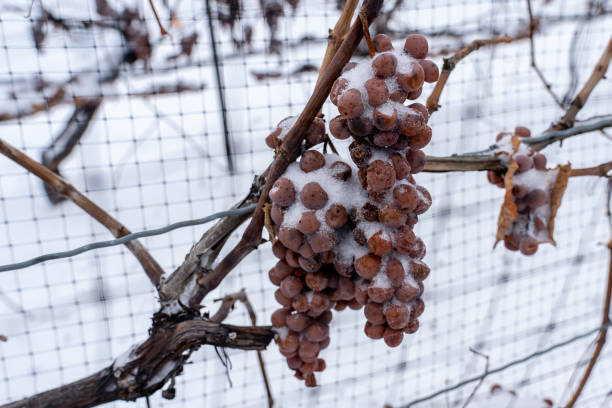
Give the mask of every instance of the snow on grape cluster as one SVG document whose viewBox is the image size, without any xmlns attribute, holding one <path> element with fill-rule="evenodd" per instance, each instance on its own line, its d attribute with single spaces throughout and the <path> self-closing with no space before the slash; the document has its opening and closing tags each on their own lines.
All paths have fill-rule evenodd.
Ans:
<svg viewBox="0 0 612 408">
<path fill-rule="evenodd" d="M 522 139 L 530 137 L 531 133 L 528 128 L 521 126 L 516 126 L 514 133 L 508 132 L 499 133 L 496 138 L 499 148 L 498 157 L 508 166 L 511 161 L 516 162 L 516 169 L 511 175 L 511 195 L 518 217 L 512 222 L 504 233 L 503 240 L 507 249 L 514 251 L 520 250 L 524 255 L 533 255 L 537 250 L 540 242 L 551 242 L 548 223 L 551 218 L 550 198 L 557 179 L 558 169 L 546 169 L 547 161 L 545 156 L 523 143 L 513 143 L 513 136 L 517 142 Z M 506 188 L 503 176 L 498 173 L 488 170 L 487 175 L 489 182 L 501 188 Z"/>
<path fill-rule="evenodd" d="M 388 36 L 378 35 L 373 39 L 377 52 L 373 59 L 347 65 L 334 84 L 330 98 L 342 114 L 330 122 L 330 132 L 339 139 L 354 138 L 349 150 L 353 163 L 347 163 L 340 156 L 306 150 L 298 163 L 293 163 L 275 183 L 269 194 L 271 203 L 270 214 L 277 240 L 273 245 L 273 254 L 280 259 L 268 274 L 270 279 L 278 288 L 274 297 L 283 306 L 272 314 L 272 323 L 279 333 L 277 341 L 280 351 L 287 359 L 289 367 L 310 386 L 316 385 L 314 372 L 325 369 L 325 362 L 318 353 L 329 345 L 329 325 L 332 318 L 331 308 L 340 311 L 348 307 L 355 310 L 363 309 L 366 319 L 365 334 L 372 339 L 383 339 L 388 346 L 395 347 L 401 343 L 405 334 L 415 333 L 419 326 L 418 318 L 424 310 L 422 281 L 429 275 L 429 267 L 421 261 L 425 255 L 425 244 L 412 232 L 419 216 L 431 206 L 431 196 L 425 188 L 417 184 L 413 176 L 425 167 L 425 155 L 421 150 L 431 139 L 427 109 L 421 104 L 403 105 L 404 100 L 418 98 L 424 81 L 435 82 L 438 77 L 437 66 L 424 58 L 428 47 L 424 36 L 412 35 L 407 38 L 403 51 L 394 51 Z M 282 123 L 267 139 L 273 147 L 291 125 Z"/>
</svg>

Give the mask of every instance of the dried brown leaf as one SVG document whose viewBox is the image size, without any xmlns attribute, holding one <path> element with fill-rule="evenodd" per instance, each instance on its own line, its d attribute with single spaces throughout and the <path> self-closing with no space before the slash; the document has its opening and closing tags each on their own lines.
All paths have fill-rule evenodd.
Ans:
<svg viewBox="0 0 612 408">
<path fill-rule="evenodd" d="M 556 246 L 556 243 L 554 239 L 554 225 L 557 212 L 562 202 L 563 196 L 567 186 L 569 177 L 571 170 L 571 163 L 566 164 L 558 167 L 558 174 L 554 185 L 550 195 L 550 215 L 548 223 L 548 233 L 552 244 Z"/>
<path fill-rule="evenodd" d="M 496 239 L 494 246 L 495 247 L 499 241 L 503 240 L 507 230 L 510 226 L 518 217 L 518 212 L 512 196 L 513 180 L 513 176 L 518 168 L 518 164 L 511 155 L 508 168 L 504 177 L 505 194 L 503 203 L 501 207 L 498 219 L 498 225 Z M 520 142 L 519 138 L 516 136 L 512 136 L 512 153 L 515 153 L 518 149 Z"/>
</svg>

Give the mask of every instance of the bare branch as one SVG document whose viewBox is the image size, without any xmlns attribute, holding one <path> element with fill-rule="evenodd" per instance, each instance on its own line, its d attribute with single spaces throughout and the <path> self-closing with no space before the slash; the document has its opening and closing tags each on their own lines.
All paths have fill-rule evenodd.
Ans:
<svg viewBox="0 0 612 408">
<path fill-rule="evenodd" d="M 568 109 L 562 118 L 557 122 L 551 126 L 551 129 L 564 129 L 571 128 L 574 124 L 577 115 L 587 101 L 591 93 L 600 80 L 603 79 L 608 68 L 612 57 L 612 37 L 611 37 L 604 51 L 589 78 L 581 90 L 572 101 Z"/>
<path fill-rule="evenodd" d="M 439 78 L 435 86 L 427 100 L 426 105 L 430 114 L 434 112 L 440 108 L 439 100 L 444 87 L 451 73 L 460 61 L 472 52 L 477 50 L 483 46 L 504 43 L 508 43 L 512 42 L 512 38 L 505 36 L 490 39 L 476 40 L 459 50 L 456 54 L 449 58 L 444 58 L 443 68 Z"/>
<path fill-rule="evenodd" d="M 480 380 L 467 398 L 461 408 L 466 408 L 474 396 L 488 374 L 489 366 L 489 356 L 474 349 L 470 348 L 471 352 L 485 359 L 485 366 L 483 374 Z"/>
<path fill-rule="evenodd" d="M 0 152 L 24 168 L 44 181 L 48 186 L 59 194 L 69 199 L 109 230 L 113 236 L 117 238 L 132 233 L 126 227 L 96 204 L 90 200 L 62 178 L 47 168 L 0 138 Z M 152 283 L 157 287 L 159 283 L 163 271 L 161 267 L 138 240 L 133 240 L 125 244 L 138 260 L 147 274 Z"/>
<path fill-rule="evenodd" d="M 605 177 L 609 177 L 608 173 L 612 170 L 612 162 L 608 162 L 599 165 L 587 168 L 571 169 L 569 177 L 592 176 Z"/>
</svg>

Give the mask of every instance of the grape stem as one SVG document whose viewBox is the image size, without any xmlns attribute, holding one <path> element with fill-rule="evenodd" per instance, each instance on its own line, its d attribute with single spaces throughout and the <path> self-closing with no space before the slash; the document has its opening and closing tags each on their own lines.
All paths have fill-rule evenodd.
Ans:
<svg viewBox="0 0 612 408">
<path fill-rule="evenodd" d="M 443 59 L 443 68 L 439 78 L 433 90 L 427 99 L 426 105 L 430 115 L 432 114 L 440 108 L 439 101 L 442 92 L 446 84 L 451 73 L 459 62 L 468 55 L 473 52 L 484 46 L 505 43 L 509 43 L 513 41 L 511 37 L 504 35 L 504 36 L 480 40 L 475 40 L 460 50 L 451 57 Z"/>
<path fill-rule="evenodd" d="M 371 58 L 373 58 L 376 52 L 371 36 L 370 36 L 368 20 L 367 16 L 363 10 L 362 9 L 359 13 L 359 18 L 361 21 L 364 35 L 368 49 L 370 57 Z"/>
<path fill-rule="evenodd" d="M 602 326 L 599 332 L 592 355 L 581 379 L 576 389 L 565 407 L 572 408 L 577 401 L 589 378 L 606 341 L 607 332 L 610 324 L 610 310 L 612 295 L 612 237 L 607 246 L 610 255 L 606 286 L 602 311 Z M 612 178 L 608 178 L 608 183 L 606 207 L 606 212 L 612 232 L 612 213 L 611 207 L 612 185 Z"/>
</svg>

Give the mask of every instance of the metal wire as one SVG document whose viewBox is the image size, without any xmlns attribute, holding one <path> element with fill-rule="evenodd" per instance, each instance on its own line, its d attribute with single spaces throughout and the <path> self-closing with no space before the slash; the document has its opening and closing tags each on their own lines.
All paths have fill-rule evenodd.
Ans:
<svg viewBox="0 0 612 408">
<path fill-rule="evenodd" d="M 0 266 L 0 272 L 4 272 L 24 268 L 50 260 L 65 258 L 74 256 L 89 251 L 96 249 L 110 247 L 124 244 L 129 241 L 140 238 L 165 234 L 176 229 L 203 224 L 219 218 L 246 214 L 252 212 L 255 208 L 256 204 L 252 204 L 242 208 L 218 212 L 205 217 L 191 220 L 177 222 L 164 227 L 132 233 L 116 239 L 98 242 L 89 244 L 70 250 L 46 254 L 24 261 L 16 263 L 3 265 Z"/>
</svg>

